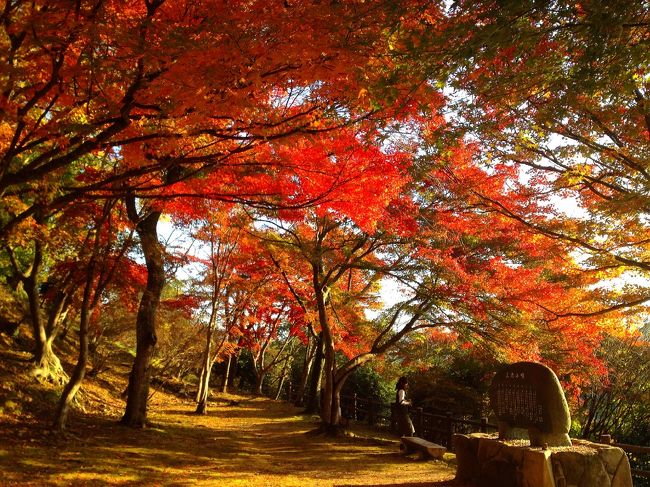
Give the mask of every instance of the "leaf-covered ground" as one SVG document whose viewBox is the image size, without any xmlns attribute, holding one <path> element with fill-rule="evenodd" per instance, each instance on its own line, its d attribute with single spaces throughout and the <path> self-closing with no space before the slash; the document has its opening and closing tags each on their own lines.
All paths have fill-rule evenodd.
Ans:
<svg viewBox="0 0 650 487">
<path fill-rule="evenodd" d="M 56 396 L 55 391 L 33 386 L 21 371 L 26 367 L 25 356 L 4 352 L 0 360 L 0 484 L 5 485 L 291 485 L 341 486 L 346 485 L 376 485 L 449 486 L 454 475 L 453 465 L 440 461 L 424 461 L 400 454 L 397 441 L 374 441 L 361 438 L 329 438 L 310 433 L 316 425 L 315 418 L 300 415 L 300 410 L 286 403 L 248 396 L 217 395 L 206 417 L 193 415 L 193 402 L 161 391 L 154 392 L 150 405 L 150 417 L 153 427 L 135 431 L 117 424 L 123 407 L 119 394 L 125 385 L 124 374 L 106 374 L 86 382 L 80 409 L 73 412 L 65 436 L 48 432 L 48 410 Z"/>
</svg>

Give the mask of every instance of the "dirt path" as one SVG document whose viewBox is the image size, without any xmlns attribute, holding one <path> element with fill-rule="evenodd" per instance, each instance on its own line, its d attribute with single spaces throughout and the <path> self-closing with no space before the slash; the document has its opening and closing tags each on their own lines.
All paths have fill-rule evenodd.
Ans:
<svg viewBox="0 0 650 487">
<path fill-rule="evenodd" d="M 156 427 L 137 431 L 117 425 L 116 418 L 93 416 L 73 419 L 70 437 L 64 438 L 39 431 L 36 425 L 26 427 L 2 425 L 0 415 L 0 485 L 223 485 L 306 486 L 380 485 L 447 486 L 455 473 L 453 467 L 443 462 L 427 462 L 403 456 L 398 451 L 397 444 L 379 445 L 357 439 L 331 439 L 307 433 L 315 427 L 313 420 L 297 415 L 298 410 L 289 405 L 262 398 L 237 397 L 231 396 L 214 404 L 207 416 L 193 416 L 193 403 L 160 393 L 152 400 L 150 417 Z"/>
</svg>

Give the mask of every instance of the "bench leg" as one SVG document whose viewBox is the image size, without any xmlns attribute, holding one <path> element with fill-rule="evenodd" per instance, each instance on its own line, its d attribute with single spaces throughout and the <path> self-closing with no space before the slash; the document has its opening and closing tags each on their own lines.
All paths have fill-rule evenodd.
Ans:
<svg viewBox="0 0 650 487">
<path fill-rule="evenodd" d="M 405 455 L 409 455 L 414 453 L 416 452 L 420 452 L 422 451 L 421 450 L 417 448 L 407 444 L 402 443 L 401 445 L 401 449 L 403 450 Z M 421 452 L 425 454 L 427 453 Z"/>
</svg>

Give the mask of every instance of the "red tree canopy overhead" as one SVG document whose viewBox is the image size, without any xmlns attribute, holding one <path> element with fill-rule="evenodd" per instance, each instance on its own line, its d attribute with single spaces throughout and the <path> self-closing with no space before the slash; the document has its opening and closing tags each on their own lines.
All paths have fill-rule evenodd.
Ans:
<svg viewBox="0 0 650 487">
<path fill-rule="evenodd" d="M 24 218 L 62 206 L 83 195 L 105 195 L 130 189 L 146 196 L 164 185 L 226 166 L 233 155 L 238 173 L 256 176 L 265 171 L 262 156 L 247 158 L 241 156 L 270 141 L 292 135 L 318 132 L 376 112 L 387 95 L 399 108 L 415 84 L 406 76 L 387 85 L 384 77 L 398 68 L 387 55 L 391 47 L 388 33 L 406 11 L 407 2 L 250 2 L 235 4 L 219 1 L 148 0 L 128 2 L 99 0 L 91 2 L 8 2 L 1 14 L 3 62 L 0 132 L 0 192 L 3 196 L 5 230 Z M 258 197 L 226 187 L 222 190 L 232 198 Z M 85 157 L 92 153 L 101 157 L 91 161 Z"/>
</svg>

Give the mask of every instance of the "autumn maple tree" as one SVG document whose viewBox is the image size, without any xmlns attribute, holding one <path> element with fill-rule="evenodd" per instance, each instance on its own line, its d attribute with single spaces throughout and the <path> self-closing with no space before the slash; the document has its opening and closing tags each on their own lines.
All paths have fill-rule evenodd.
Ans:
<svg viewBox="0 0 650 487">
<path fill-rule="evenodd" d="M 305 309 L 308 321 L 323 335 L 324 355 L 322 418 L 326 426 L 336 428 L 340 419 L 339 393 L 348 376 L 360 366 L 391 349 L 404 336 L 433 328 L 448 328 L 466 340 L 494 344 L 512 359 L 545 360 L 569 370 L 570 364 L 584 363 L 598 344 L 600 322 L 586 319 L 576 320 L 551 311 L 585 309 L 592 305 L 580 287 L 586 284 L 567 254 L 567 247 L 490 207 L 485 198 L 504 201 L 530 218 L 542 218 L 545 203 L 511 185 L 512 173 L 508 168 L 492 173 L 477 162 L 475 146 L 459 143 L 433 146 L 414 163 L 406 145 L 384 152 L 354 136 L 345 139 L 339 135 L 333 139 L 321 138 L 321 147 L 313 143 L 307 151 L 301 148 L 298 157 L 310 157 L 318 167 L 337 166 L 339 180 L 347 182 L 331 192 L 315 209 L 283 211 L 270 214 L 262 221 L 268 231 L 262 238 L 290 255 L 282 266 L 288 285 Z M 399 280 L 405 288 L 404 298 L 376 320 L 368 319 L 365 312 L 373 307 L 381 279 L 387 277 Z M 548 340 L 563 334 L 566 346 L 555 359 L 549 354 Z M 434 130 L 444 131 L 427 120 L 422 126 L 421 149 Z M 577 378 L 587 374 L 573 370 Z M 300 187 L 309 192 L 309 183 Z M 339 351 L 347 359 L 336 358 Z M 435 140 L 445 140 L 444 133 Z"/>
<path fill-rule="evenodd" d="M 289 297 L 289 293 L 285 292 L 276 294 L 266 294 L 266 299 L 250 307 L 250 314 L 242 324 L 242 339 L 241 344 L 250 351 L 255 376 L 254 393 L 259 395 L 263 393 L 264 381 L 271 369 L 283 363 L 285 371 L 283 377 L 286 373 L 286 367 L 291 357 L 297 337 L 292 332 L 292 326 L 289 321 L 292 302 Z"/>
<path fill-rule="evenodd" d="M 117 200 L 106 200 L 100 208 L 95 208 L 94 224 L 88 231 L 80 250 L 75 267 L 75 272 L 80 273 L 77 312 L 79 323 L 79 344 L 77 361 L 72 373 L 63 390 L 58 404 L 53 426 L 60 430 L 65 428 L 70 407 L 84 379 L 89 360 L 89 352 L 91 336 L 91 322 L 97 319 L 96 312 L 101 305 L 102 298 L 109 285 L 120 283 L 121 279 L 114 277 L 125 259 L 125 254 L 131 244 L 129 234 L 123 235 L 123 223 L 120 219 L 120 209 Z M 86 261 L 84 267 L 80 269 L 79 255 L 84 255 Z"/>
<path fill-rule="evenodd" d="M 210 388 L 210 379 L 213 366 L 217 361 L 229 360 L 237 347 L 243 346 L 242 340 L 250 331 L 251 316 L 258 302 L 268 302 L 269 288 L 274 269 L 260 257 L 264 253 L 259 241 L 251 236 L 249 219 L 240 207 L 229 204 L 217 204 L 205 200 L 198 212 L 187 215 L 195 229 L 191 235 L 203 245 L 196 250 L 195 271 L 199 277 L 191 284 L 193 295 L 202 302 L 205 340 L 197 397 L 197 413 L 206 414 Z"/>
<path fill-rule="evenodd" d="M 496 170 L 514 167 L 511 178 L 530 197 L 547 201 L 545 217 L 531 218 L 502 200 L 484 200 L 487 205 L 540 233 L 579 249 L 585 270 L 605 280 L 625 276 L 625 284 L 616 292 L 604 288 L 597 297 L 602 305 L 588 312 L 579 312 L 580 316 L 627 308 L 642 309 L 648 298 L 648 289 L 639 278 L 648 272 L 647 220 L 648 178 L 647 166 L 650 135 L 649 82 L 647 42 L 650 34 L 646 5 L 641 2 L 555 2 L 549 3 L 513 2 L 497 7 L 493 1 L 482 2 L 459 2 L 450 9 L 447 28 L 440 35 L 452 40 L 449 55 L 448 78 L 459 135 L 477 140 L 478 157 Z M 422 41 L 438 44 L 442 38 L 435 34 Z"/>
<path fill-rule="evenodd" d="M 582 264 L 571 252 L 574 247 L 565 241 L 539 232 L 524 222 L 547 222 L 550 195 L 541 196 L 525 182 L 517 179 L 517 169 L 509 166 L 494 168 L 483 163 L 478 146 L 461 144 L 441 152 L 431 145 L 425 157 L 436 164 L 429 180 L 432 190 L 423 185 L 425 198 L 434 198 L 426 218 L 433 227 L 447 226 L 458 243 L 442 246 L 447 255 L 462 262 L 464 272 L 477 273 L 476 279 L 456 305 L 461 309 L 473 310 L 470 314 L 481 319 L 466 330 L 483 335 L 495 346 L 497 354 L 504 361 L 524 359 L 546 362 L 561 374 L 568 391 L 576 394 L 594 373 L 603 373 L 603 363 L 593 355 L 606 333 L 618 333 L 624 318 L 619 312 L 602 313 L 599 288 L 600 276 L 596 273 L 585 273 Z M 495 208 L 495 202 L 510 209 L 510 214 Z M 522 218 L 512 218 L 512 213 L 518 214 Z"/>
<path fill-rule="evenodd" d="M 25 293 L 27 300 L 26 314 L 29 318 L 34 339 L 34 373 L 43 379 L 57 383 L 66 380 L 65 374 L 53 349 L 53 343 L 60 333 L 83 314 L 79 289 L 85 286 L 88 266 L 96 268 L 89 287 L 100 290 L 88 301 L 87 308 L 96 308 L 101 292 L 111 283 L 121 287 L 125 291 L 132 288 L 119 277 L 128 278 L 131 267 L 123 263 L 126 252 L 131 248 L 132 242 L 125 220 L 124 209 L 114 200 L 108 200 L 102 205 L 92 202 L 68 208 L 60 214 L 43 219 L 40 226 L 32 226 L 28 233 L 14 236 L 6 241 L 3 250 L 12 268 L 6 275 L 9 281 L 15 283 L 14 293 Z M 124 266 L 122 274 L 117 276 L 116 269 L 120 265 Z"/>
</svg>

